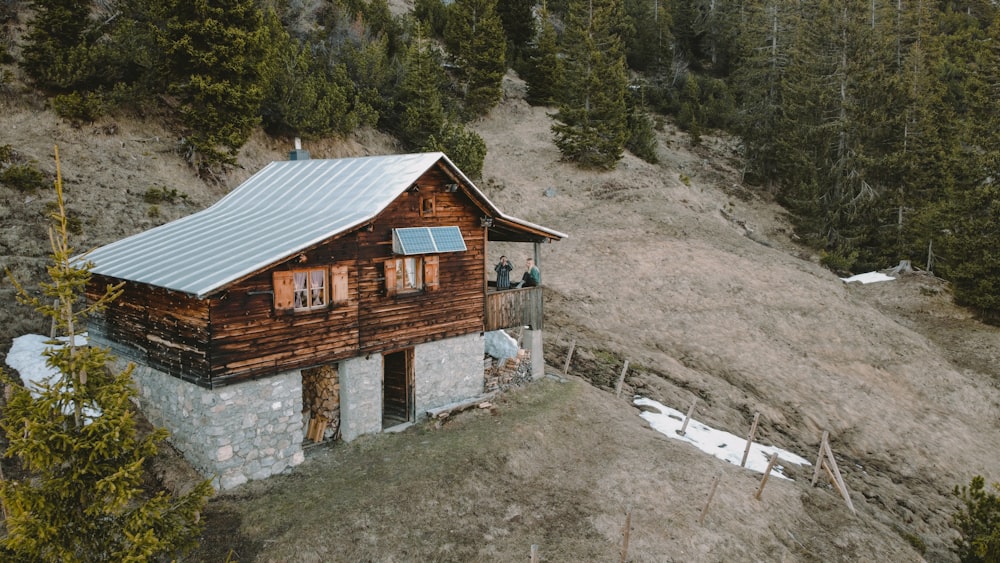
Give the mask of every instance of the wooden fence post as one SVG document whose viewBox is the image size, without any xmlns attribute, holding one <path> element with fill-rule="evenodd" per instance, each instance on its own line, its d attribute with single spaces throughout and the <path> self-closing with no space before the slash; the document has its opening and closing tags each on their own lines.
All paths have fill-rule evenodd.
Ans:
<svg viewBox="0 0 1000 563">
<path fill-rule="evenodd" d="M 819 476 L 822 467 L 824 455 L 825 455 L 824 446 L 827 442 L 828 438 L 828 431 L 824 430 L 822 434 L 813 475 L 811 483 L 811 486 L 815 486 Z"/>
<path fill-rule="evenodd" d="M 530 547 L 530 559 L 531 563 L 538 563 L 539 548 L 537 544 L 532 544 Z"/>
<path fill-rule="evenodd" d="M 850 498 L 848 490 L 843 480 L 830 446 L 828 441 L 824 442 L 824 447 L 829 463 L 829 468 L 832 472 L 833 481 L 837 486 L 842 497 L 853 514 L 857 513 Z"/>
<path fill-rule="evenodd" d="M 708 497 L 703 508 L 699 517 L 698 522 L 701 526 L 703 524 L 710 505 L 722 476 L 721 472 L 715 476 L 712 483 Z"/>
<path fill-rule="evenodd" d="M 829 435 L 828 431 L 823 431 L 819 450 L 811 486 L 815 486 L 820 470 L 825 470 L 832 484 L 838 491 L 853 514 L 857 514 L 850 497 L 849 492 L 840 472 L 830 446 L 828 437 Z"/>
<path fill-rule="evenodd" d="M 695 398 L 692 403 L 684 420 L 681 428 L 677 432 L 679 435 L 684 436 L 686 432 L 686 429 L 690 419 L 693 414 L 695 407 L 697 403 L 697 398 Z"/>
<path fill-rule="evenodd" d="M 631 509 L 629 509 L 626 515 L 626 521 L 622 532 L 623 538 L 620 563 L 625 563 L 628 559 L 628 548 L 631 525 Z"/>
<path fill-rule="evenodd" d="M 565 362 L 563 372 L 564 376 L 568 375 L 568 371 L 570 364 L 571 359 L 574 352 L 576 341 L 575 343 L 575 339 L 573 339 L 569 348 Z"/>
<path fill-rule="evenodd" d="M 757 490 L 755 495 L 755 499 L 759 500 L 762 492 L 767 481 L 770 473 L 774 466 L 777 462 L 779 458 L 776 452 L 772 454 L 767 467 L 758 489 Z"/>
<path fill-rule="evenodd" d="M 616 397 L 620 397 L 620 395 L 625 377 L 628 370 L 629 363 L 629 359 L 626 359 L 620 375 L 616 385 Z"/>
<path fill-rule="evenodd" d="M 749 451 L 751 447 L 755 434 L 760 414 L 759 412 L 756 412 L 753 421 L 747 440 L 746 446 L 744 451 L 740 465 L 741 467 L 745 467 L 745 464 L 747 460 Z"/>
</svg>

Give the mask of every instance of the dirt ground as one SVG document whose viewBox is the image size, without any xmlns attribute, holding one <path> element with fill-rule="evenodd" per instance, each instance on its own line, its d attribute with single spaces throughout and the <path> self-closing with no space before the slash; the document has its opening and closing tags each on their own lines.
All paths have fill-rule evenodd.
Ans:
<svg viewBox="0 0 1000 563">
<path fill-rule="evenodd" d="M 287 474 L 218 495 L 209 505 L 202 548 L 187 561 L 508 561 L 528 558 L 531 544 L 538 545 L 541 561 L 612 561 L 620 558 L 626 514 L 631 514 L 628 557 L 633 561 L 954 561 L 948 520 L 956 504 L 950 490 L 977 475 L 1000 482 L 1000 333 L 951 304 L 947 284 L 925 272 L 871 285 L 845 284 L 797 244 L 782 212 L 763 194 L 741 185 L 730 140 L 707 137 L 699 147 L 668 125 L 660 133 L 660 165 L 650 165 L 627 154 L 614 172 L 593 173 L 562 162 L 551 140 L 549 110 L 525 104 L 522 83 L 510 78 L 502 105 L 475 126 L 489 148 L 480 186 L 503 211 L 569 233 L 569 239 L 543 247 L 541 260 L 546 296 L 546 358 L 553 374 L 561 369 L 571 341 L 577 348 L 565 382 L 548 379 L 503 397 L 492 409 L 466 413 L 439 428 L 421 424 L 406 432 L 311 448 L 304 464 Z M 0 97 L 0 142 L 52 172 L 53 146 L 58 143 L 69 206 L 83 225 L 74 245 L 82 251 L 203 208 L 270 160 L 285 159 L 292 142 L 256 136 L 240 155 L 240 167 L 214 184 L 203 183 L 176 155 L 177 138 L 149 120 L 115 118 L 76 128 L 60 121 L 24 91 L 9 87 Z M 815 460 L 821 433 L 827 431 L 857 513 L 853 515 L 825 477 L 813 488 L 808 467 L 790 481 L 771 479 L 760 501 L 753 498 L 760 477 L 651 431 L 628 400 L 610 392 L 625 359 L 630 365 L 624 396 L 641 393 L 683 412 L 697 397 L 696 420 L 744 436 L 756 412 L 761 413 L 757 439 Z M 51 193 L 19 193 L 0 186 L 0 265 L 21 280 L 41 280 L 48 253 L 45 212 Z M 49 331 L 46 322 L 13 303 L 10 283 L 2 281 L 0 293 L 0 355 L 19 333 Z M 369 131 L 348 140 L 305 144 L 315 158 L 398 151 L 389 139 Z M 186 196 L 152 205 L 142 197 L 149 188 L 175 189 Z M 494 245 L 489 258 L 527 256 L 529 245 Z M 703 526 L 696 523 L 715 475 L 723 475 Z M 160 473 L 175 480 L 184 473 L 163 464 Z"/>
</svg>

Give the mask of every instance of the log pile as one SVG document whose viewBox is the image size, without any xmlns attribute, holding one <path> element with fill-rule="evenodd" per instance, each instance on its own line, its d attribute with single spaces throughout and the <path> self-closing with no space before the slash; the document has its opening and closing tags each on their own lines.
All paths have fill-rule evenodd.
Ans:
<svg viewBox="0 0 1000 563">
<path fill-rule="evenodd" d="M 485 379 L 485 391 L 490 392 L 502 392 L 513 387 L 519 387 L 532 381 L 530 354 L 529 350 L 519 349 L 516 357 L 499 360 L 489 357 L 484 361 Z"/>
<path fill-rule="evenodd" d="M 315 442 L 320 442 L 326 439 L 336 439 L 339 435 L 340 413 L 340 405 L 339 396 L 340 390 L 339 375 L 335 366 L 327 365 L 302 371 L 303 399 L 303 415 L 308 421 L 306 433 L 306 439 Z"/>
</svg>

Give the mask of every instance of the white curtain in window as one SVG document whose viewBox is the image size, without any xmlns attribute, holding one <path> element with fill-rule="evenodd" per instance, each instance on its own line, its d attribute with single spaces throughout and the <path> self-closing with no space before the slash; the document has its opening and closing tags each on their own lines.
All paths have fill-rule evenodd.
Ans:
<svg viewBox="0 0 1000 563">
<path fill-rule="evenodd" d="M 294 272 L 294 308 L 299 309 L 308 307 L 308 297 L 307 276 L 306 272 Z"/>
<path fill-rule="evenodd" d="M 310 306 L 315 307 L 323 305 L 325 301 L 325 270 L 311 270 L 310 275 L 311 301 Z"/>
<path fill-rule="evenodd" d="M 417 288 L 417 280 L 416 275 L 417 271 L 416 264 L 416 258 L 410 257 L 405 258 L 406 266 L 405 265 L 406 284 L 407 289 Z"/>
</svg>

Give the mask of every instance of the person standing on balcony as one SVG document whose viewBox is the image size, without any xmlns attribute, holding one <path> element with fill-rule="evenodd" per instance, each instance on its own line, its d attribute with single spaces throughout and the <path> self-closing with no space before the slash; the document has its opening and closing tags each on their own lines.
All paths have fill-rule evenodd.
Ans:
<svg viewBox="0 0 1000 563">
<path fill-rule="evenodd" d="M 506 256 L 501 256 L 500 261 L 496 264 L 495 269 L 497 275 L 496 284 L 498 290 L 505 290 L 511 288 L 510 279 L 510 271 L 514 268 Z"/>
</svg>

